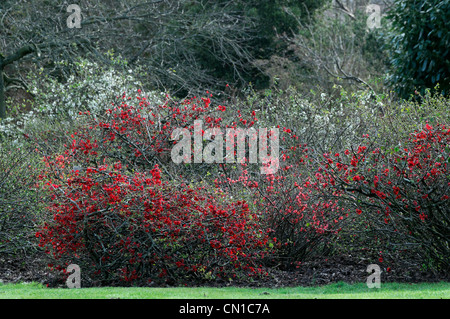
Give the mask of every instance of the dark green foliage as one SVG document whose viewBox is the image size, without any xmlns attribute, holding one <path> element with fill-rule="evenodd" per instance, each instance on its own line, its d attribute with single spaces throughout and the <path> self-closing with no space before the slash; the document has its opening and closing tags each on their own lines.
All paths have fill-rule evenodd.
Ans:
<svg viewBox="0 0 450 319">
<path fill-rule="evenodd" d="M 389 81 L 395 88 L 399 95 L 404 98 L 408 98 L 416 90 L 423 94 L 427 88 L 433 88 L 439 84 L 439 89 L 443 95 L 448 95 L 450 87 L 450 2 L 446 0 L 434 0 L 428 1 L 420 0 L 396 0 L 392 9 L 389 13 L 388 17 L 392 23 L 392 32 L 390 38 L 391 70 Z"/>
<path fill-rule="evenodd" d="M 284 46 L 275 40 L 276 34 L 284 34 L 291 36 L 300 30 L 299 20 L 303 22 L 309 21 L 315 10 L 323 6 L 329 0 L 299 0 L 295 1 L 289 0 L 265 0 L 261 1 L 252 1 L 248 13 L 256 18 L 257 24 L 258 37 L 255 43 L 258 50 L 263 53 L 261 57 L 266 58 L 271 54 L 276 53 L 277 47 Z"/>
</svg>

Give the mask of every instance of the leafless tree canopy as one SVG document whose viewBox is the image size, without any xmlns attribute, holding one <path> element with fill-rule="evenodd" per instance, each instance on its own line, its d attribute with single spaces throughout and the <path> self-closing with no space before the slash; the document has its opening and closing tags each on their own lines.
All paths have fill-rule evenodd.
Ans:
<svg viewBox="0 0 450 319">
<path fill-rule="evenodd" d="M 128 61 L 128 66 L 141 66 L 143 73 L 151 86 L 187 93 L 199 88 L 225 86 L 229 80 L 233 85 L 243 81 L 246 73 L 252 70 L 252 58 L 248 48 L 249 41 L 255 37 L 254 22 L 239 9 L 240 1 L 190 1 L 154 0 L 80 1 L 78 4 L 81 10 L 81 28 L 69 28 L 67 22 L 71 12 L 66 12 L 70 3 L 53 0 L 26 0 L 14 1 L 6 0 L 1 4 L 0 19 L 0 69 L 5 72 L 5 79 L 17 76 L 17 68 L 27 62 L 44 67 L 51 74 L 64 78 L 71 70 L 70 65 L 63 67 L 57 61 L 71 62 L 75 57 L 84 56 L 109 63 L 103 52 L 112 50 Z M 217 83 L 217 78 L 212 73 L 227 70 L 231 78 L 221 83 Z M 0 83 L 2 87 L 7 85 L 12 81 L 8 79 L 8 83 Z M 204 64 L 211 60 L 211 65 Z"/>
</svg>

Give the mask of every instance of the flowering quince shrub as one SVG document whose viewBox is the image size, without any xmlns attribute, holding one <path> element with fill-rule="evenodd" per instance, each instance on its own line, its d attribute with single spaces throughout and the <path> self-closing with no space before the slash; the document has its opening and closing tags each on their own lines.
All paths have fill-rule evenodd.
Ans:
<svg viewBox="0 0 450 319">
<path fill-rule="evenodd" d="M 273 244 L 276 248 L 268 260 L 269 264 L 277 264 L 285 268 L 297 265 L 299 261 L 304 261 L 311 257 L 322 256 L 330 250 L 333 240 L 339 233 L 348 215 L 344 208 L 339 206 L 339 200 L 321 192 L 320 187 L 320 181 L 309 178 L 297 177 L 299 181 L 295 182 L 292 176 L 277 175 L 268 176 L 258 182 L 252 181 L 241 181 L 245 186 L 251 188 L 252 208 L 261 214 L 266 228 L 274 238 Z"/>
<path fill-rule="evenodd" d="M 323 256 L 331 251 L 333 241 L 339 234 L 348 219 L 350 210 L 340 204 L 340 198 L 341 190 L 334 190 L 327 187 L 326 172 L 313 161 L 314 157 L 309 154 L 314 151 L 308 148 L 292 130 L 284 127 L 280 127 L 282 150 L 279 157 L 280 169 L 273 174 L 262 175 L 257 173 L 252 164 L 242 163 L 240 174 L 231 170 L 229 164 L 223 165 L 224 173 L 219 175 L 214 181 L 216 187 L 226 190 L 234 196 L 245 194 L 247 201 L 251 204 L 251 208 L 261 216 L 267 231 L 273 238 L 271 245 L 274 249 L 266 261 L 269 265 L 277 265 L 284 268 L 298 267 L 301 262 L 313 257 Z"/>
<path fill-rule="evenodd" d="M 89 167 L 84 172 L 74 171 L 61 175 L 58 181 L 48 176 L 40 176 L 46 181 L 44 187 L 53 194 L 50 209 L 54 216 L 52 221 L 47 221 L 36 235 L 40 240 L 40 246 L 53 255 L 55 262 L 54 267 L 63 271 L 71 262 L 79 264 L 91 279 L 106 283 L 121 281 L 133 282 L 140 281 L 154 281 L 170 279 L 176 281 L 191 278 L 233 278 L 237 275 L 260 275 L 264 272 L 259 262 L 267 252 L 268 237 L 260 227 L 257 216 L 249 211 L 249 205 L 243 201 L 231 202 L 224 194 L 212 193 L 203 187 L 194 188 L 186 185 L 175 185 L 162 181 L 160 168 L 156 166 L 150 171 L 129 175 L 118 161 L 112 165 L 104 164 L 97 167 Z M 63 172 L 66 165 L 70 164 L 71 158 L 61 156 L 53 160 L 47 159 L 47 163 L 54 171 Z"/>
<path fill-rule="evenodd" d="M 54 261 L 51 266 L 63 271 L 69 263 L 78 263 L 92 280 L 107 283 L 121 281 L 134 282 L 171 280 L 177 282 L 189 279 L 235 278 L 241 276 L 255 276 L 265 274 L 261 262 L 270 251 L 269 244 L 272 240 L 262 227 L 259 216 L 250 210 L 248 203 L 243 200 L 231 200 L 225 192 L 205 186 L 193 187 L 180 180 L 163 181 L 164 174 L 156 161 L 164 161 L 160 156 L 168 139 L 171 120 L 188 125 L 187 119 L 195 119 L 203 110 L 190 105 L 184 108 L 187 114 L 176 111 L 181 120 L 167 115 L 163 126 L 160 111 L 167 111 L 168 105 L 162 105 L 159 109 L 137 109 L 124 102 L 118 108 L 109 110 L 106 123 L 84 113 L 91 121 L 72 135 L 72 143 L 66 144 L 64 153 L 44 157 L 47 168 L 39 177 L 39 184 L 50 193 L 48 207 L 53 215 L 53 220 L 47 221 L 36 234 L 42 247 L 53 257 Z M 203 106 L 207 107 L 210 101 L 203 99 Z"/>
<path fill-rule="evenodd" d="M 449 234 L 449 196 L 450 182 L 448 169 L 450 150 L 450 127 L 440 124 L 433 126 L 427 124 L 423 129 L 414 131 L 406 141 L 400 141 L 398 146 L 381 146 L 365 134 L 366 143 L 351 149 L 346 149 L 343 153 L 325 154 L 317 162 L 324 172 L 324 182 L 334 190 L 338 190 L 341 198 L 349 205 L 353 205 L 354 214 L 368 216 L 368 227 L 376 232 L 377 236 L 382 236 L 399 248 L 404 248 L 404 242 L 420 247 L 421 254 L 434 266 L 448 269 L 449 265 L 448 256 L 450 240 Z"/>
<path fill-rule="evenodd" d="M 171 134 L 175 128 L 187 128 L 190 132 L 194 132 L 194 120 L 202 120 L 205 128 L 221 127 L 223 118 L 219 115 L 225 111 L 225 107 L 220 105 L 216 108 L 211 107 L 210 97 L 200 98 L 196 97 L 179 102 L 173 100 L 167 95 L 163 104 L 153 105 L 146 97 L 137 96 L 135 100 L 124 95 L 118 98 L 118 103 L 113 103 L 106 112 L 106 116 L 99 118 L 92 116 L 92 126 L 85 128 L 85 132 L 80 132 L 86 140 L 92 141 L 95 134 L 97 139 L 100 151 L 96 151 L 106 156 L 115 158 L 130 167 L 138 169 L 151 168 L 157 163 L 161 169 L 172 178 L 182 175 L 187 180 L 200 171 L 196 170 L 188 176 L 182 166 L 172 165 L 171 149 L 178 141 L 172 141 Z"/>
<path fill-rule="evenodd" d="M 174 101 L 168 95 L 163 104 L 155 105 L 139 94 L 135 99 L 122 94 L 102 117 L 85 111 L 78 115 L 83 124 L 71 135 L 62 152 L 44 158 L 47 167 L 40 176 L 38 184 L 49 193 L 48 209 L 53 215 L 36 234 L 42 246 L 54 259 L 51 266 L 63 271 L 69 263 L 78 263 L 89 277 L 102 283 L 160 281 L 170 280 L 179 283 L 192 279 L 208 279 L 244 277 L 264 274 L 268 266 L 289 267 L 314 256 L 329 256 L 342 233 L 355 231 L 352 236 L 366 236 L 354 225 L 363 223 L 368 232 L 399 247 L 405 243 L 421 245 L 424 255 L 443 267 L 448 249 L 448 181 L 449 130 L 443 125 L 428 126 L 412 135 L 398 146 L 384 145 L 365 134 L 360 145 L 356 140 L 347 144 L 356 146 L 327 152 L 319 151 L 316 140 L 311 147 L 290 128 L 278 126 L 280 138 L 279 170 L 270 174 L 260 174 L 261 163 L 237 162 L 193 163 L 192 151 L 190 163 L 175 164 L 170 158 L 172 148 L 179 142 L 170 138 L 174 128 L 186 128 L 191 132 L 195 132 L 194 121 L 201 120 L 204 126 L 201 133 L 210 128 L 257 128 L 259 113 L 253 110 L 236 110 L 224 105 L 214 106 L 209 97 Z M 374 241 L 366 240 L 368 246 L 374 246 Z M 385 251 L 376 251 L 383 258 Z"/>
<path fill-rule="evenodd" d="M 280 169 L 274 174 L 260 175 L 260 164 L 230 163 L 199 164 L 200 168 L 173 164 L 167 157 L 176 141 L 169 139 L 174 127 L 184 127 L 194 131 L 193 121 L 201 119 L 206 128 L 251 128 L 259 121 L 254 110 L 247 113 L 237 111 L 238 116 L 227 124 L 221 116 L 228 109 L 224 106 L 212 107 L 210 98 L 192 99 L 176 102 L 167 97 L 166 102 L 158 106 L 152 105 L 143 97 L 138 96 L 135 101 L 124 95 L 106 113 L 105 117 L 97 117 L 86 112 L 79 114 L 87 123 L 74 132 L 63 153 L 45 157 L 47 168 L 40 176 L 40 184 L 51 194 L 48 206 L 54 217 L 36 233 L 41 245 L 54 259 L 52 266 L 64 271 L 66 265 L 77 262 L 92 277 L 102 282 L 158 280 L 169 279 L 179 281 L 190 278 L 232 278 L 236 276 L 265 274 L 264 266 L 281 262 L 286 266 L 315 254 L 323 252 L 332 237 L 338 233 L 346 213 L 338 205 L 338 200 L 324 196 L 321 173 L 311 175 L 300 172 L 310 169 L 302 159 L 291 158 L 283 151 L 280 157 Z M 204 176 L 206 183 L 199 187 L 189 186 L 205 165 L 212 174 Z M 282 142 L 300 139 L 288 129 L 282 128 Z"/>
</svg>

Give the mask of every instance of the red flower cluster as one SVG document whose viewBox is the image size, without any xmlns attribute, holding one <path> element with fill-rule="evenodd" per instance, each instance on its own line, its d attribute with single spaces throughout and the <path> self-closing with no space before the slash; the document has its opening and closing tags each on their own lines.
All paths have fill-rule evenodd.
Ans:
<svg viewBox="0 0 450 319">
<path fill-rule="evenodd" d="M 213 195 L 204 188 L 193 188 L 186 185 L 175 186 L 161 180 L 161 172 L 157 166 L 149 172 L 130 175 L 119 169 L 104 165 L 97 168 L 88 168 L 85 173 L 73 172 L 58 185 L 48 182 L 46 185 L 53 195 L 52 203 L 49 207 L 54 216 L 53 221 L 46 223 L 36 235 L 40 238 L 40 245 L 62 263 L 80 263 L 90 260 L 85 266 L 104 280 L 118 278 L 131 281 L 140 278 L 153 279 L 170 275 L 173 278 L 200 277 L 208 273 L 213 276 L 235 276 L 236 272 L 245 271 L 254 274 L 263 273 L 261 265 L 257 263 L 267 252 L 268 237 L 259 226 L 257 215 L 250 212 L 248 204 L 244 201 L 231 202 L 223 195 Z"/>
</svg>

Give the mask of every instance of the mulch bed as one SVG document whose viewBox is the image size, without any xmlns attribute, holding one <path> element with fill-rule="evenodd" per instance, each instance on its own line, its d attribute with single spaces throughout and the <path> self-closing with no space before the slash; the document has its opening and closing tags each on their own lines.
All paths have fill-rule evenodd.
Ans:
<svg viewBox="0 0 450 319">
<path fill-rule="evenodd" d="M 259 287 L 272 287 L 270 288 L 297 286 L 316 286 L 339 282 L 356 283 L 365 283 L 369 274 L 366 270 L 370 262 L 348 256 L 336 256 L 331 258 L 305 262 L 298 267 L 289 270 L 271 269 L 270 274 L 267 278 L 250 281 L 240 281 L 226 282 L 216 281 L 201 283 L 187 283 L 187 286 L 209 286 L 222 287 L 226 286 Z M 65 283 L 55 274 L 47 268 L 45 258 L 37 254 L 26 258 L 16 259 L 0 256 L 0 282 L 6 283 L 29 282 L 39 282 L 50 287 L 65 287 Z M 381 282 L 402 282 L 409 283 L 450 281 L 449 273 L 437 273 L 423 270 L 417 266 L 411 265 L 391 266 L 389 270 L 382 264 L 378 263 L 382 271 L 381 276 Z"/>
</svg>

